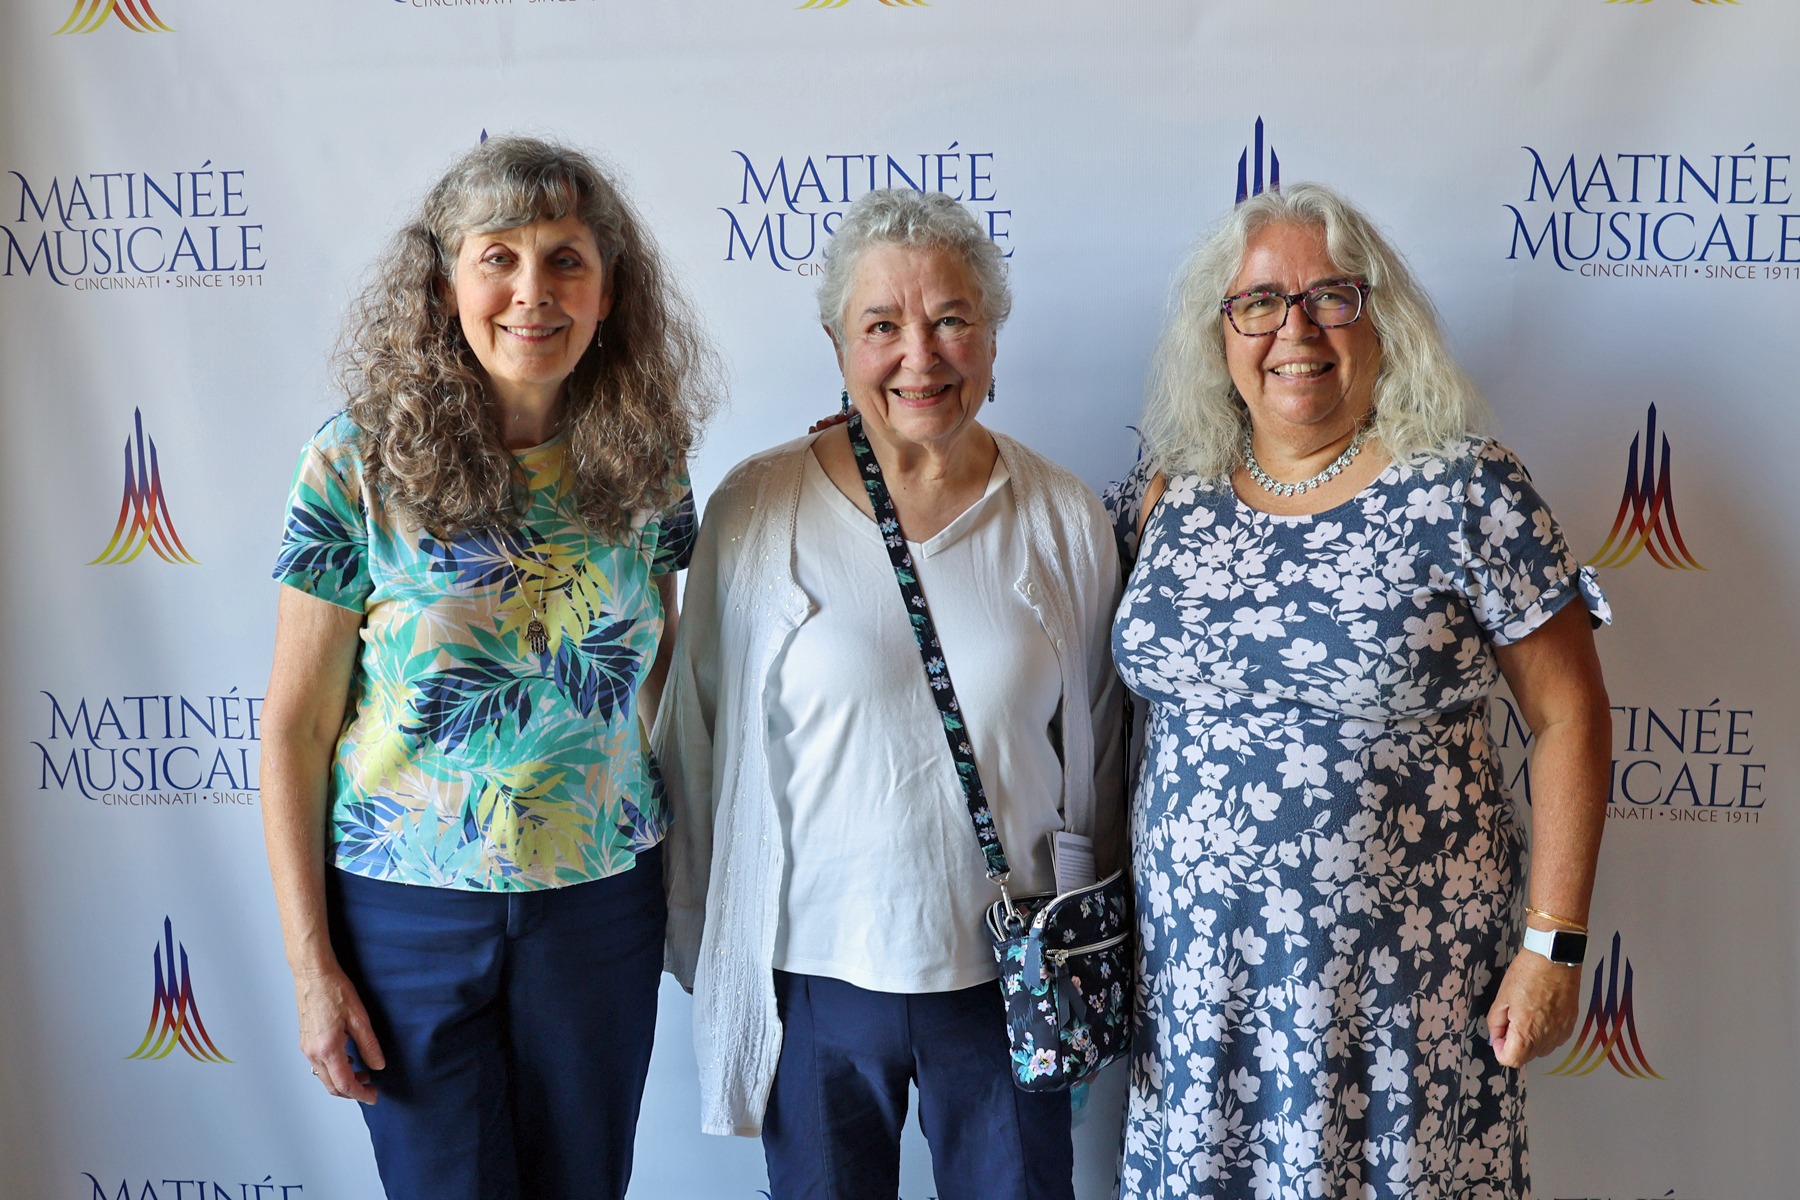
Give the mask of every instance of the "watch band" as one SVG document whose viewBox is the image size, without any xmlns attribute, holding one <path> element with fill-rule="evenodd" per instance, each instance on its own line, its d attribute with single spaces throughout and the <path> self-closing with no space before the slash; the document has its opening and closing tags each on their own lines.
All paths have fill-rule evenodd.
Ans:
<svg viewBox="0 0 1800 1200">
<path fill-rule="evenodd" d="M 1524 931 L 1523 949 L 1536 953 L 1559 965 L 1578 967 L 1584 962 L 1588 939 L 1588 934 L 1565 930 L 1541 930 L 1527 926 Z"/>
</svg>

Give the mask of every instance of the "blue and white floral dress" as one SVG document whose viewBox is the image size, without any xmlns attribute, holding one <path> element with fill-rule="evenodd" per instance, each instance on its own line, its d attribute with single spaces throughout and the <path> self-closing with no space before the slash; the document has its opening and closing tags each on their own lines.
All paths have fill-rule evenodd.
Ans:
<svg viewBox="0 0 1800 1200">
<path fill-rule="evenodd" d="M 1499 678 L 1493 647 L 1522 639 L 1578 595 L 1601 620 L 1606 606 L 1515 457 L 1498 444 L 1470 440 L 1464 458 L 1391 464 L 1353 500 L 1316 516 L 1276 516 L 1249 509 L 1228 486 L 1175 476 L 1150 519 L 1113 630 L 1114 655 L 1124 681 L 1149 707 L 1131 815 L 1140 936 L 1139 1011 L 1121 1189 L 1128 1198 L 1515 1200 L 1529 1195 L 1520 1075 L 1495 1065 L 1484 1022 L 1502 972 L 1516 951 L 1524 887 L 1524 834 L 1505 795 L 1490 735 L 1487 698 Z M 1128 554 L 1147 473 L 1142 466 L 1110 496 Z"/>
</svg>

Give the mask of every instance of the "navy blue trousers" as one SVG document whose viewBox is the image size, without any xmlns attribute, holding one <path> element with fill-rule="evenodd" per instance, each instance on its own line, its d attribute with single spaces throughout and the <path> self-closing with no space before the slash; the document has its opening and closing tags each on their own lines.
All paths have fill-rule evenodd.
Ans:
<svg viewBox="0 0 1800 1200">
<path fill-rule="evenodd" d="M 393 1200 L 618 1200 L 626 1193 L 639 1108 L 652 1047 L 665 924 L 660 847 L 638 855 L 635 868 L 599 881 L 535 892 L 491 893 L 402 885 L 329 870 L 328 893 L 335 950 L 367 1007 L 388 1065 L 372 1075 L 379 1102 L 362 1108 L 386 1193 Z"/>
<path fill-rule="evenodd" d="M 1073 1200 L 1071 1114 L 1068 1093 L 1025 1093 L 1012 1084 L 1002 996 L 994 981 L 948 993 L 894 994 L 869 991 L 835 979 L 775 972 L 775 991 L 785 1036 L 762 1133 L 773 1200 L 894 1200 L 898 1194 L 901 1134 L 907 1111 L 909 1082 L 919 1089 L 921 1126 L 929 1146 L 939 1200 Z"/>
</svg>

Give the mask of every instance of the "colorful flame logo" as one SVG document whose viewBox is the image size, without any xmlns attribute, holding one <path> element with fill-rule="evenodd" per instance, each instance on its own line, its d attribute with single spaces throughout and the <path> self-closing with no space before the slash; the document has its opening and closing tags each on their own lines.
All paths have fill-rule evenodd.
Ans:
<svg viewBox="0 0 1800 1200">
<path fill-rule="evenodd" d="M 1574 1046 L 1564 1060 L 1547 1074 L 1573 1076 L 1592 1074 L 1605 1061 L 1621 1074 L 1636 1079 L 1663 1079 L 1649 1064 L 1641 1046 L 1635 1023 L 1633 969 L 1629 959 L 1624 959 L 1621 976 L 1621 936 L 1614 933 L 1609 962 L 1596 965 L 1590 1003 L 1584 1023 Z"/>
<path fill-rule="evenodd" d="M 134 433 L 124 447 L 124 482 L 120 513 L 113 535 L 106 547 L 89 565 L 114 565 L 134 560 L 147 545 L 164 561 L 176 564 L 198 565 L 198 561 L 187 552 L 174 528 L 163 489 L 155 443 L 144 434 L 141 410 L 134 410 Z"/>
<path fill-rule="evenodd" d="M 1658 442 L 1655 404 L 1649 405 L 1646 430 L 1641 439 L 1634 436 L 1629 452 L 1626 481 L 1617 518 L 1602 547 L 1587 565 L 1600 568 L 1625 566 L 1641 551 L 1647 551 L 1657 564 L 1667 569 L 1704 570 L 1684 544 L 1676 516 L 1671 485 L 1671 446 L 1665 434 Z"/>
<path fill-rule="evenodd" d="M 103 26 L 109 17 L 116 16 L 121 23 L 134 32 L 174 32 L 154 11 L 149 0 L 75 0 L 69 17 L 56 34 L 91 33 Z"/>
<path fill-rule="evenodd" d="M 848 4 L 850 0 L 804 0 L 796 7 L 803 9 L 841 8 Z M 880 3 L 890 7 L 920 7 L 929 6 L 926 0 L 880 0 Z"/>
<path fill-rule="evenodd" d="M 1255 123 L 1253 146 L 1245 149 L 1238 162 L 1236 203 L 1241 204 L 1250 197 L 1268 191 L 1280 192 L 1280 162 L 1271 144 L 1267 149 L 1265 160 L 1264 121 L 1259 116 Z"/>
<path fill-rule="evenodd" d="M 191 981 L 189 959 L 184 946 L 177 946 L 173 938 L 171 920 L 165 916 L 163 942 L 153 950 L 154 992 L 149 1024 L 144 1039 L 127 1059 L 159 1059 L 168 1057 L 178 1045 L 193 1059 L 207 1063 L 231 1063 L 229 1059 L 220 1052 L 206 1031 L 197 1006 Z M 179 956 L 179 973 L 175 970 L 178 952 Z"/>
</svg>

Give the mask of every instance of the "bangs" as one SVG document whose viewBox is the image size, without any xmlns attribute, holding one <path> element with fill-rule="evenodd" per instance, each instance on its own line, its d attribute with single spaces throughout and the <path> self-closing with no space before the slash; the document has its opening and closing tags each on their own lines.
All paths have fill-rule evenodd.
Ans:
<svg viewBox="0 0 1800 1200">
<path fill-rule="evenodd" d="M 538 221 L 557 221 L 569 216 L 583 216 L 582 191 L 579 181 L 558 167 L 544 167 L 471 180 L 457 211 L 448 214 L 452 227 L 461 231 L 463 236 L 512 229 Z"/>
</svg>

